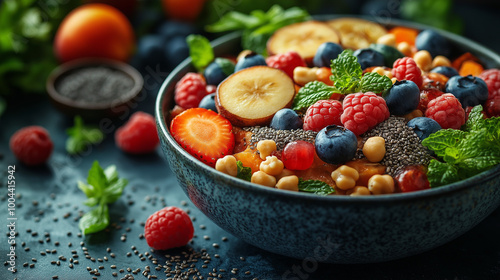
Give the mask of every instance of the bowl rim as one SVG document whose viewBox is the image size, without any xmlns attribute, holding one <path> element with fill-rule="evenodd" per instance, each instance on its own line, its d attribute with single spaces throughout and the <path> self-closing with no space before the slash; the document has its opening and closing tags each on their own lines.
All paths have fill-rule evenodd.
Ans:
<svg viewBox="0 0 500 280">
<path fill-rule="evenodd" d="M 96 57 L 88 57 L 69 61 L 58 66 L 50 73 L 46 83 L 46 89 L 50 98 L 59 103 L 76 109 L 91 110 L 104 110 L 127 102 L 139 94 L 143 87 L 144 81 L 141 74 L 132 66 L 124 62 L 116 60 Z M 130 90 L 124 93 L 117 99 L 106 102 L 87 103 L 83 102 L 79 102 L 61 95 L 56 89 L 57 80 L 66 74 L 74 70 L 94 66 L 104 66 L 123 73 L 132 79 L 134 84 Z"/>
<path fill-rule="evenodd" d="M 160 137 L 164 137 L 171 146 L 180 154 L 193 162 L 199 168 L 214 178 L 219 178 L 226 185 L 240 189 L 244 191 L 253 192 L 263 195 L 268 195 L 277 196 L 287 199 L 298 199 L 302 201 L 348 204 L 360 204 L 364 205 L 385 202 L 403 202 L 441 196 L 460 191 L 469 187 L 471 183 L 479 183 L 484 182 L 500 175 L 500 164 L 488 170 L 461 181 L 439 187 L 412 192 L 365 196 L 353 196 L 334 195 L 322 196 L 314 194 L 302 192 L 291 192 L 263 186 L 242 180 L 220 172 L 198 160 L 183 149 L 175 140 L 170 133 L 166 122 L 168 114 L 163 111 L 168 86 L 176 82 L 177 75 L 184 71 L 189 71 L 191 64 L 191 58 L 188 57 L 171 72 L 163 83 L 159 91 L 155 106 L 155 115 L 157 122 L 157 127 Z M 500 68 L 500 55 L 485 47 L 467 38 L 422 24 L 396 19 L 391 19 L 391 23 L 383 26 L 404 26 L 414 28 L 421 30 L 426 29 L 432 29 L 446 36 L 448 40 L 454 44 L 464 48 L 470 49 L 492 60 L 495 65 Z M 232 32 L 216 39 L 211 42 L 213 48 L 221 47 L 228 41 L 234 40 L 241 36 L 241 32 Z M 365 16 L 351 15 L 320 15 L 312 18 L 319 20 L 328 20 L 341 17 L 352 17 L 365 19 L 379 23 Z"/>
</svg>

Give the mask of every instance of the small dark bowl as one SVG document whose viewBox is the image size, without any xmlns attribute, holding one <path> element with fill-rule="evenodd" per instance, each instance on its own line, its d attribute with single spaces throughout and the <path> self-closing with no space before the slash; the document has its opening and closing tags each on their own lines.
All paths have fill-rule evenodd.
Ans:
<svg viewBox="0 0 500 280">
<path fill-rule="evenodd" d="M 86 58 L 65 63 L 53 70 L 49 76 L 46 84 L 46 88 L 50 99 L 53 105 L 62 112 L 69 116 L 74 116 L 79 115 L 86 120 L 95 121 L 104 118 L 115 118 L 127 110 L 133 100 L 142 90 L 144 81 L 140 73 L 134 67 L 122 62 L 113 60 L 98 58 Z M 118 98 L 111 101 L 99 102 L 81 102 L 62 95 L 57 89 L 58 82 L 63 78 L 78 71 L 90 67 L 101 67 L 120 72 L 132 80 L 133 86 L 127 91 L 122 93 Z"/>
<path fill-rule="evenodd" d="M 168 111 L 173 105 L 173 95 L 175 84 L 186 72 L 194 70 L 189 59 L 178 66 L 165 81 L 158 95 L 155 111 L 159 136 L 164 154 L 184 191 L 199 209 L 223 229 L 247 242 L 265 250 L 286 256 L 320 262 L 343 263 L 360 263 L 379 262 L 397 259 L 421 253 L 451 241 L 474 227 L 500 205 L 500 165 L 466 180 L 438 188 L 415 192 L 363 197 L 335 196 L 322 197 L 305 193 L 284 191 L 250 183 L 219 172 L 197 160 L 178 145 L 170 133 L 168 123 Z M 467 39 L 446 32 L 442 32 L 458 49 L 471 52 L 479 57 L 489 67 L 500 67 L 500 56 Z M 226 54 L 240 48 L 240 34 L 230 34 L 213 42 L 216 55 Z M 423 26 L 392 20 L 393 24 L 423 29 Z"/>
</svg>

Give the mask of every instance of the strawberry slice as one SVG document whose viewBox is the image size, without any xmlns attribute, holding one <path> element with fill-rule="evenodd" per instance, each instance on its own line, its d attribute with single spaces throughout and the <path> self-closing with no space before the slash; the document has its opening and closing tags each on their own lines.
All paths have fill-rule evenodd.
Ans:
<svg viewBox="0 0 500 280">
<path fill-rule="evenodd" d="M 202 108 L 191 108 L 176 116 L 172 121 L 170 125 L 170 130 L 174 138 L 187 152 L 208 165 L 214 167 L 217 159 L 233 153 L 235 142 L 231 123 L 225 118 L 213 111 Z"/>
</svg>

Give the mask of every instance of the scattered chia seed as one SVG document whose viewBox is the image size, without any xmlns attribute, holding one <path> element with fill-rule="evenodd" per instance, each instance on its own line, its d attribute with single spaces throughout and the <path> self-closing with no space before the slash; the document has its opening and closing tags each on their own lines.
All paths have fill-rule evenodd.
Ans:
<svg viewBox="0 0 500 280">
<path fill-rule="evenodd" d="M 288 130 L 276 130 L 269 127 L 263 127 L 257 126 L 253 127 L 246 127 L 242 129 L 246 131 L 252 132 L 251 138 L 247 146 L 256 147 L 257 143 L 262 140 L 273 140 L 276 142 L 277 150 L 280 151 L 285 147 L 285 145 L 291 142 L 299 140 L 308 141 L 306 142 L 314 143 L 317 132 L 313 131 L 307 131 L 302 129 Z"/>
<path fill-rule="evenodd" d="M 379 136 L 385 139 L 386 149 L 386 153 L 383 159 L 380 163 L 386 166 L 386 172 L 393 177 L 404 167 L 410 165 L 428 165 L 431 157 L 426 147 L 421 144 L 421 141 L 411 128 L 407 126 L 404 118 L 392 116 L 388 119 L 381 123 L 371 130 L 361 135 L 363 139 L 363 143 L 370 137 Z M 357 158 L 363 158 L 362 150 L 358 150 L 357 154 Z"/>
</svg>

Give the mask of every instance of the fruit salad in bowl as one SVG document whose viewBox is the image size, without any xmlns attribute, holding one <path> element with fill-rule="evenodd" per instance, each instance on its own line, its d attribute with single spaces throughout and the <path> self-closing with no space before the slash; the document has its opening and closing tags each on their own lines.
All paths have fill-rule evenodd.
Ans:
<svg viewBox="0 0 500 280">
<path fill-rule="evenodd" d="M 197 207 L 224 229 L 248 242 L 266 250 L 297 258 L 316 257 L 319 262 L 354 263 L 384 261 L 412 255 L 435 247 L 453 239 L 477 224 L 500 204 L 499 172 L 500 154 L 499 105 L 500 57 L 475 43 L 452 34 L 405 22 L 393 21 L 389 27 L 361 18 L 331 17 L 295 23 L 279 28 L 268 38 L 266 54 L 260 54 L 246 50 L 234 53 L 239 46 L 240 34 L 230 34 L 212 43 L 216 58 L 200 70 L 196 61 L 187 59 L 166 79 L 158 97 L 156 109 L 157 124 L 163 150 L 182 187 Z"/>
</svg>

